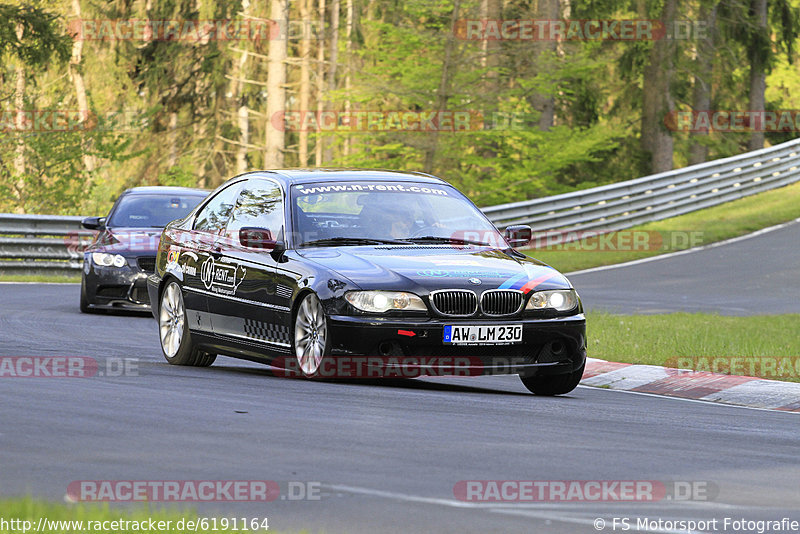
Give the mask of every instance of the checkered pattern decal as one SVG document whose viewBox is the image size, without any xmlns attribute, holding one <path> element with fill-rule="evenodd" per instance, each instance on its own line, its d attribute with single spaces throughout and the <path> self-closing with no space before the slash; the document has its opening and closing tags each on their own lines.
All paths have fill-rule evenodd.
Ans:
<svg viewBox="0 0 800 534">
<path fill-rule="evenodd" d="M 290 344 L 291 342 L 289 327 L 271 324 L 263 322 L 245 318 L 244 332 L 246 336 L 255 339 L 280 343 Z"/>
</svg>

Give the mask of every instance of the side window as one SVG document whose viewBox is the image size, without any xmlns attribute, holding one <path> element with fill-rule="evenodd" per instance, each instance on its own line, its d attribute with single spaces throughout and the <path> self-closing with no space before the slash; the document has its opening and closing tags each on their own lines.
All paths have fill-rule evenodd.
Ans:
<svg viewBox="0 0 800 534">
<path fill-rule="evenodd" d="M 238 239 L 238 233 L 241 228 L 248 227 L 268 229 L 272 235 L 272 239 L 278 239 L 283 230 L 284 222 L 284 204 L 281 190 L 278 185 L 267 180 L 251 180 L 244 187 L 240 194 L 225 234 L 232 239 Z"/>
<path fill-rule="evenodd" d="M 236 195 L 239 189 L 239 184 L 234 184 L 221 191 L 206 204 L 200 211 L 195 219 L 194 230 L 215 233 L 220 233 L 221 229 L 225 227 L 236 200 Z"/>
</svg>

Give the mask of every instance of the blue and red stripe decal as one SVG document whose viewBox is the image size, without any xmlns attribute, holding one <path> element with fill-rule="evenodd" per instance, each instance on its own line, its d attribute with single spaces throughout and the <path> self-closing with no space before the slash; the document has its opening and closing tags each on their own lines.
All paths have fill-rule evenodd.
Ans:
<svg viewBox="0 0 800 534">
<path fill-rule="evenodd" d="M 561 276 L 559 272 L 553 270 L 531 280 L 526 273 L 519 274 L 509 279 L 499 286 L 499 289 L 519 289 L 526 294 L 545 282 L 553 278 Z"/>
</svg>

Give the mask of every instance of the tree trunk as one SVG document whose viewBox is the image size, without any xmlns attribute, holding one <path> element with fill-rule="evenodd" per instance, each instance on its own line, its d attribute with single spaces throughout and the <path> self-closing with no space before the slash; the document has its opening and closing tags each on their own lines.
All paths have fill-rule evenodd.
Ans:
<svg viewBox="0 0 800 534">
<path fill-rule="evenodd" d="M 717 6 L 713 5 L 710 9 L 705 3 L 701 3 L 699 13 L 699 20 L 708 22 L 709 33 L 706 39 L 702 39 L 698 41 L 695 63 L 696 72 L 694 77 L 693 98 L 693 111 L 698 112 L 710 111 L 711 105 L 711 92 L 713 76 L 714 51 Z M 689 152 L 689 166 L 705 162 L 708 158 L 708 146 L 704 141 L 708 138 L 709 132 L 705 131 L 691 131 L 690 136 L 691 142 Z"/>
<path fill-rule="evenodd" d="M 766 70 L 767 50 L 762 38 L 753 40 L 748 51 L 750 62 L 750 73 L 749 112 L 763 112 L 765 108 Z M 767 19 L 767 0 L 751 0 L 751 10 L 756 27 L 756 35 L 768 36 Z M 763 148 L 765 136 L 763 131 L 752 131 L 748 146 L 749 150 L 757 150 Z M 750 124 L 757 130 L 762 130 L 763 123 L 759 120 Z"/>
<path fill-rule="evenodd" d="M 26 74 L 26 70 L 25 65 L 20 61 L 16 64 L 15 73 L 16 80 L 14 96 L 15 109 L 17 113 L 16 122 L 16 128 L 18 131 L 14 162 L 15 172 L 19 175 L 23 174 L 26 169 L 25 147 L 22 133 L 26 127 L 25 108 Z"/>
<path fill-rule="evenodd" d="M 168 128 L 167 132 L 168 144 L 168 160 L 167 165 L 169 169 L 177 165 L 178 157 L 177 139 L 178 113 L 172 110 L 169 114 Z"/>
<path fill-rule="evenodd" d="M 354 0 L 346 0 L 346 62 L 345 85 L 346 98 L 345 103 L 345 113 L 349 114 L 351 107 L 350 95 L 351 85 L 351 76 L 353 67 L 352 52 L 353 47 L 352 42 L 354 19 Z M 350 152 L 351 137 L 347 135 L 344 140 L 343 152 L 344 156 L 348 156 Z"/>
<path fill-rule="evenodd" d="M 447 34 L 444 52 L 444 59 L 440 79 L 440 83 L 437 95 L 436 111 L 439 112 L 445 111 L 448 103 L 450 84 L 450 72 L 452 57 L 455 47 L 455 41 L 454 30 L 458 17 L 460 5 L 460 0 L 455 0 L 450 22 L 450 30 Z M 425 155 L 423 171 L 426 173 L 432 173 L 438 145 L 439 132 L 435 131 L 431 133 L 431 141 L 425 151 Z"/>
<path fill-rule="evenodd" d="M 482 91 L 486 98 L 483 102 L 484 110 L 484 117 L 489 118 L 491 114 L 498 110 L 498 98 L 499 90 L 498 83 L 499 73 L 497 69 L 500 62 L 500 41 L 491 39 L 482 39 L 481 44 L 481 67 L 486 70 L 482 78 Z M 502 18 L 502 0 L 481 0 L 480 13 L 480 19 L 484 21 L 496 21 Z M 480 149 L 480 154 L 484 161 L 493 162 L 497 155 L 497 142 L 491 142 Z M 491 174 L 492 167 L 488 165 L 482 169 L 487 176 Z"/>
<path fill-rule="evenodd" d="M 83 39 L 78 38 L 73 41 L 72 55 L 69 65 L 69 73 L 74 85 L 79 113 L 81 122 L 85 124 L 89 124 L 89 109 L 85 84 L 81 71 Z M 85 152 L 83 156 L 84 166 L 88 172 L 92 172 L 96 167 L 96 160 L 91 154 Z M 76 19 L 81 20 L 81 11 L 80 0 L 72 0 L 72 6 Z M 85 138 L 83 142 L 84 151 L 89 151 L 91 148 Z"/>
<path fill-rule="evenodd" d="M 327 88 L 330 93 L 336 90 L 336 84 L 339 38 L 339 22 L 340 0 L 333 0 L 331 6 L 331 30 L 330 53 L 330 65 L 328 73 L 328 81 Z M 325 161 L 330 162 L 333 158 L 333 153 L 331 145 L 325 148 Z"/>
<path fill-rule="evenodd" d="M 211 184 L 205 170 L 205 159 L 201 157 L 197 157 L 195 160 L 195 172 L 198 179 L 198 188 L 209 188 L 209 186 L 217 184 Z M 199 121 L 193 121 L 192 128 L 194 139 L 200 139 L 208 135 L 207 126 Z"/>
<path fill-rule="evenodd" d="M 16 113 L 16 122 L 15 126 L 18 131 L 16 134 L 16 142 L 14 162 L 14 168 L 18 178 L 17 182 L 15 185 L 18 204 L 16 211 L 19 213 L 24 213 L 25 187 L 25 181 L 23 176 L 26 171 L 26 166 L 25 147 L 23 135 L 25 127 L 25 103 L 26 81 L 26 69 L 24 63 L 18 58 L 15 70 L 16 80 L 14 96 L 14 102 Z M 24 27 L 19 23 L 16 28 L 17 39 L 21 41 L 24 31 Z"/>
<path fill-rule="evenodd" d="M 500 49 L 500 40 L 485 39 L 481 41 L 481 65 L 486 71 L 484 78 L 484 88 L 492 94 L 496 87 L 497 79 L 499 75 L 496 69 L 499 62 L 498 53 Z M 481 0 L 480 14 L 480 18 L 485 21 L 498 21 L 501 17 L 501 0 Z"/>
<path fill-rule="evenodd" d="M 241 144 L 238 146 L 236 156 L 236 173 L 239 174 L 246 172 L 248 167 L 247 158 L 248 147 L 250 143 L 249 112 L 246 104 L 242 104 L 239 108 L 237 112 L 238 125 L 240 134 L 239 139 Z"/>
<path fill-rule="evenodd" d="M 247 66 L 249 58 L 249 54 L 248 50 L 243 50 L 240 54 L 238 62 L 234 62 L 231 83 L 230 96 L 235 107 L 239 132 L 239 143 L 236 147 L 236 173 L 241 174 L 247 170 L 247 158 L 248 150 L 247 146 L 250 140 L 249 117 L 249 111 L 247 105 L 247 100 L 244 94 L 244 84 L 243 79 L 248 79 L 247 70 Z M 249 20 L 251 4 L 250 0 L 242 0 L 242 15 L 245 20 Z M 244 42 L 240 46 L 245 47 Z"/>
<path fill-rule="evenodd" d="M 318 41 L 317 58 L 317 92 L 316 97 L 317 103 L 317 123 L 315 143 L 315 167 L 321 167 L 323 162 L 323 140 L 319 120 L 324 110 L 325 80 L 325 44 L 324 37 Z M 324 31 L 325 17 L 326 7 L 325 0 L 319 0 L 318 12 L 319 12 L 320 31 Z"/>
<path fill-rule="evenodd" d="M 539 129 L 543 131 L 548 131 L 554 125 L 555 117 L 555 103 L 554 96 L 550 94 L 535 94 L 532 99 L 532 104 L 535 109 L 540 112 L 539 125 Z M 537 19 L 551 21 L 560 19 L 560 5 L 559 0 L 540 0 L 537 12 Z M 558 43 L 554 40 L 542 40 L 536 42 L 536 57 L 539 68 L 549 68 L 545 66 L 550 60 L 550 57 L 556 50 Z"/>
<path fill-rule="evenodd" d="M 300 9 L 300 14 L 302 22 L 303 34 L 300 45 L 301 51 L 301 64 L 299 98 L 299 106 L 301 114 L 305 114 L 309 112 L 310 100 L 310 78 L 311 18 L 310 14 L 311 10 L 311 0 L 301 0 Z M 301 128 L 298 134 L 299 152 L 299 166 L 304 168 L 308 166 L 308 132 L 306 128 Z"/>
<path fill-rule="evenodd" d="M 667 39 L 654 40 L 651 48 L 648 65 L 644 68 L 641 143 L 643 151 L 650 160 L 649 173 L 658 173 L 673 169 L 673 139 L 671 133 L 665 127 L 665 118 L 674 108 L 674 102 L 671 93 L 671 86 L 674 75 L 674 41 Z M 672 28 L 675 18 L 676 0 L 665 0 L 660 19 L 666 28 Z"/>
<path fill-rule="evenodd" d="M 285 133 L 284 128 L 276 128 L 272 120 L 285 111 L 286 93 L 285 85 L 286 81 L 287 37 L 283 35 L 270 41 L 268 57 L 267 100 L 266 135 L 266 144 L 264 168 L 281 168 L 284 164 Z M 289 10 L 289 0 L 272 0 L 271 7 L 271 19 L 278 22 L 288 32 Z"/>
</svg>

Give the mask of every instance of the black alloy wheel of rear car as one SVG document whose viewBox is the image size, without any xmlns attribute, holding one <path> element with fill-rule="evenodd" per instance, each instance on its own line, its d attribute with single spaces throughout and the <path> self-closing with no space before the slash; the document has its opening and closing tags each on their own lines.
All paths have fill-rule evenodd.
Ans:
<svg viewBox="0 0 800 534">
<path fill-rule="evenodd" d="M 294 327 L 293 344 L 294 351 L 299 369 L 305 377 L 313 377 L 317 376 L 324 359 L 328 355 L 330 346 L 328 334 L 326 315 L 318 298 L 314 293 L 308 293 L 302 300 L 297 310 Z"/>
<path fill-rule="evenodd" d="M 536 395 L 545 396 L 551 396 L 565 394 L 570 392 L 576 388 L 582 378 L 585 367 L 585 362 L 580 368 L 570 373 L 555 375 L 537 375 L 526 377 L 520 376 L 521 380 L 528 390 Z"/>
<path fill-rule="evenodd" d="M 189 332 L 182 292 L 178 283 L 170 280 L 161 295 L 158 314 L 159 330 L 162 351 L 169 364 L 202 367 L 210 366 L 216 360 L 216 355 L 201 351 L 194 346 Z"/>
</svg>

